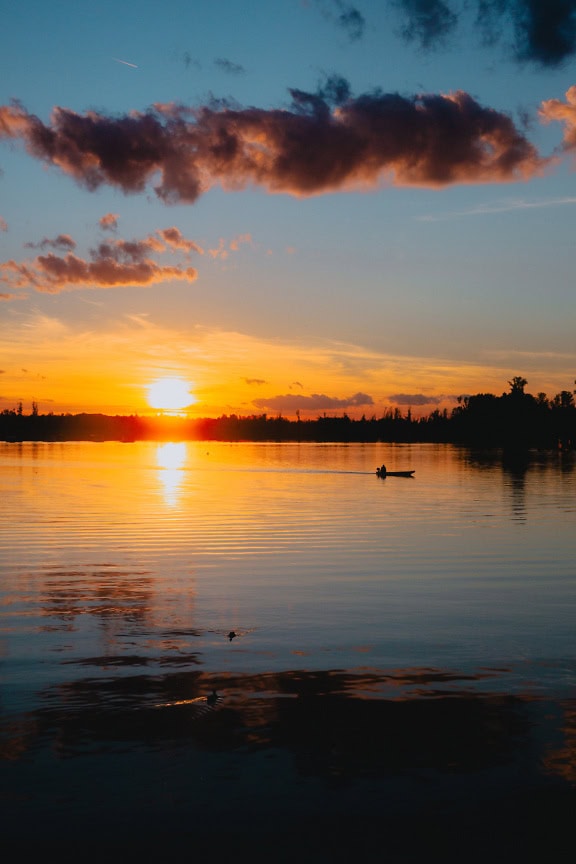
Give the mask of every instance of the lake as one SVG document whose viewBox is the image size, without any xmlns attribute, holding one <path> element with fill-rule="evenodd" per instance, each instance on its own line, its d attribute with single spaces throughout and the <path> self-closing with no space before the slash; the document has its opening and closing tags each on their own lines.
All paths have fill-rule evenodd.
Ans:
<svg viewBox="0 0 576 864">
<path fill-rule="evenodd" d="M 14 852 L 142 860 L 153 856 L 209 854 L 218 861 L 231 855 L 256 861 L 347 861 L 362 854 L 388 861 L 522 861 L 535 851 L 553 861 L 570 860 L 576 806 L 576 454 L 532 453 L 519 460 L 447 445 L 73 442 L 69 443 L 0 443 L 1 513 L 0 566 L 0 816 L 4 848 Z M 376 466 L 384 462 L 390 470 L 415 469 L 414 478 L 375 476 Z"/>
</svg>

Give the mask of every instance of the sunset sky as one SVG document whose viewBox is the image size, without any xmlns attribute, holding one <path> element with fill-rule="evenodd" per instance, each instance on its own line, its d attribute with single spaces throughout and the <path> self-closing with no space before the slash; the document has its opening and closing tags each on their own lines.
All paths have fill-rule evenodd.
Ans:
<svg viewBox="0 0 576 864">
<path fill-rule="evenodd" d="M 123 414 L 150 412 L 149 386 L 163 377 L 182 379 L 189 390 L 192 416 L 265 413 L 314 417 L 325 413 L 378 416 L 391 407 L 421 413 L 452 406 L 460 394 L 506 391 L 508 379 L 521 374 L 532 393 L 572 389 L 576 373 L 574 276 L 576 193 L 576 0 L 356 0 L 166 0 L 162 3 L 22 0 L 2 10 L 0 72 L 0 410 L 36 402 L 41 413 L 93 411 Z"/>
</svg>

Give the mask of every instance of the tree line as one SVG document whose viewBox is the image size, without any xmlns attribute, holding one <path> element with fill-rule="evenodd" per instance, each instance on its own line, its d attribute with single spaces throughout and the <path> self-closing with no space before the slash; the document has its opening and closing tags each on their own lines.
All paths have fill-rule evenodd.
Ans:
<svg viewBox="0 0 576 864">
<path fill-rule="evenodd" d="M 487 393 L 460 397 L 454 410 L 435 410 L 426 416 L 414 418 L 409 408 L 404 415 L 398 408 L 388 410 L 380 417 L 353 419 L 346 414 L 294 420 L 265 414 L 242 416 L 236 414 L 197 419 L 170 416 L 108 415 L 96 413 L 64 414 L 39 414 L 37 403 L 32 403 L 31 413 L 25 413 L 21 401 L 16 408 L 0 411 L 0 441 L 20 441 L 113 440 L 126 442 L 140 440 L 170 441 L 179 440 L 341 442 L 443 442 L 481 447 L 573 449 L 576 442 L 576 414 L 575 391 L 563 390 L 550 400 L 543 392 L 533 395 L 525 391 L 527 380 L 519 375 L 508 382 L 509 390 L 500 396 Z"/>
</svg>

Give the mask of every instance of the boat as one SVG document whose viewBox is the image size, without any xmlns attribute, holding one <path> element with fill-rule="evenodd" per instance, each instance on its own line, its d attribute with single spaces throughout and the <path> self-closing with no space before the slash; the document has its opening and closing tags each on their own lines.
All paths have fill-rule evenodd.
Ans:
<svg viewBox="0 0 576 864">
<path fill-rule="evenodd" d="M 406 477 L 411 477 L 415 474 L 415 469 L 411 470 L 389 471 L 383 466 L 376 469 L 376 473 L 378 477 L 385 478 L 389 476 Z"/>
</svg>

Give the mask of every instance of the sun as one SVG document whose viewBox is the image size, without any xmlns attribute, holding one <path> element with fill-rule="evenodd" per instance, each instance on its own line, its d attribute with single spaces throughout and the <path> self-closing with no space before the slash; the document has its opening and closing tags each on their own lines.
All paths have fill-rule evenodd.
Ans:
<svg viewBox="0 0 576 864">
<path fill-rule="evenodd" d="M 181 411 L 197 401 L 190 391 L 190 383 L 181 378 L 175 377 L 164 377 L 156 380 L 149 385 L 147 389 L 149 406 L 157 410 L 170 411 Z"/>
</svg>

